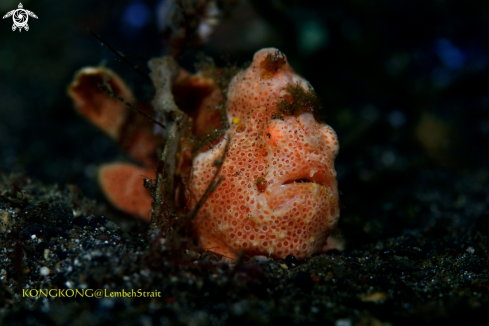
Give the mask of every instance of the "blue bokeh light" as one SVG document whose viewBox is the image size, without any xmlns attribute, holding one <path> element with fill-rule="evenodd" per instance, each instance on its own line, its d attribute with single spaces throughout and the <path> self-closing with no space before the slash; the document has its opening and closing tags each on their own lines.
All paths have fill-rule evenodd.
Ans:
<svg viewBox="0 0 489 326">
<path fill-rule="evenodd" d="M 443 63 L 446 66 L 450 69 L 456 70 L 460 69 L 464 67 L 466 63 L 466 57 L 464 53 L 460 49 L 453 45 L 451 41 L 445 38 L 437 39 L 435 50 L 440 59 Z"/>
<path fill-rule="evenodd" d="M 150 18 L 150 10 L 144 2 L 140 1 L 133 1 L 127 5 L 124 11 L 123 16 L 123 20 L 133 28 L 140 28 L 147 24 Z"/>
<path fill-rule="evenodd" d="M 388 114 L 387 118 L 390 125 L 395 128 L 398 128 L 402 126 L 406 123 L 406 117 L 404 113 L 402 111 L 398 110 L 393 110 Z"/>
</svg>

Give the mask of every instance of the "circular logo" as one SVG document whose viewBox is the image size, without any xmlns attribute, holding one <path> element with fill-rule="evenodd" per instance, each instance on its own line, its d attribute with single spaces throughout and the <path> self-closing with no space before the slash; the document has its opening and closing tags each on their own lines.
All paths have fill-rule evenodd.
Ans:
<svg viewBox="0 0 489 326">
<path fill-rule="evenodd" d="M 28 16 L 24 9 L 17 9 L 13 17 L 14 24 L 18 27 L 23 27 L 26 25 L 28 20 Z"/>
</svg>

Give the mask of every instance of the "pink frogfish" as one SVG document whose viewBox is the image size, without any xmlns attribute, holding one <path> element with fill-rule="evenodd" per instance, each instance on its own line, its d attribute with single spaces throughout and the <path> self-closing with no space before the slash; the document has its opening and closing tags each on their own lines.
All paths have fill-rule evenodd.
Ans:
<svg viewBox="0 0 489 326">
<path fill-rule="evenodd" d="M 222 181 L 198 210 L 192 224 L 202 249 L 210 250 L 234 260 L 244 250 L 248 256 L 263 255 L 283 259 L 290 254 L 301 260 L 321 251 L 331 233 L 336 227 L 340 211 L 334 160 L 338 153 L 339 145 L 336 133 L 329 125 L 319 122 L 318 115 L 321 104 L 311 85 L 294 71 L 283 54 L 276 49 L 268 48 L 256 52 L 250 66 L 234 75 L 224 87 L 201 71 L 194 75 L 181 70 L 173 84 L 172 93 L 176 104 L 190 116 L 192 124 L 190 133 L 176 157 L 180 183 L 176 186 L 175 197 L 182 205 L 183 210 L 190 211 L 205 193 L 217 170 Z M 143 177 L 155 178 L 157 167 L 156 151 L 163 142 L 152 132 L 151 123 L 133 114 L 125 105 L 97 89 L 97 82 L 108 76 L 114 92 L 140 108 L 151 113 L 151 108 L 146 108 L 136 102 L 127 87 L 114 73 L 104 68 L 83 68 L 68 89 L 78 111 L 96 124 L 122 145 L 144 167 L 139 167 L 125 163 L 114 163 L 102 166 L 99 173 L 99 182 L 110 201 L 121 210 L 148 220 L 153 199 L 143 186 Z M 215 165 L 222 158 L 220 166 Z"/>
</svg>

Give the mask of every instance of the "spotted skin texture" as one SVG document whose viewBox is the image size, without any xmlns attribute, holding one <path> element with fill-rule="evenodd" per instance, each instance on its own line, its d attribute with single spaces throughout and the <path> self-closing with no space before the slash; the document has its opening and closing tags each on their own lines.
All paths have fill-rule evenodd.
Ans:
<svg viewBox="0 0 489 326">
<path fill-rule="evenodd" d="M 199 241 L 204 248 L 234 259 L 245 249 L 248 255 L 265 255 L 281 259 L 289 255 L 304 259 L 321 250 L 339 218 L 339 204 L 334 160 L 338 152 L 339 146 L 336 134 L 330 126 L 316 121 L 311 108 L 295 116 L 279 114 L 278 104 L 284 99 L 290 102 L 294 101 L 287 89 L 290 85 L 312 91 L 311 87 L 303 78 L 296 74 L 286 60 L 285 56 L 275 49 L 263 49 L 256 53 L 251 66 L 234 77 L 227 93 L 227 116 L 230 127 L 222 141 L 205 152 L 198 154 L 194 159 L 190 185 L 190 207 L 194 206 L 205 191 L 216 170 L 215 161 L 222 156 L 226 139 L 230 139 L 230 145 L 221 173 L 224 177 L 223 182 L 211 195 L 199 212 L 194 222 Z M 266 64 L 274 57 L 279 64 Z"/>
</svg>

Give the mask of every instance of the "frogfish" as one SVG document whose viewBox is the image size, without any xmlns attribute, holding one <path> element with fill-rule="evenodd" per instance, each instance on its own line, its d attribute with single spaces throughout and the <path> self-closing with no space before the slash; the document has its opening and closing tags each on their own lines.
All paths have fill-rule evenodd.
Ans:
<svg viewBox="0 0 489 326">
<path fill-rule="evenodd" d="M 248 256 L 264 255 L 279 259 L 292 255 L 299 259 L 303 259 L 321 251 L 331 233 L 336 227 L 340 212 L 334 161 L 338 153 L 339 143 L 335 131 L 328 125 L 320 121 L 321 102 L 310 84 L 293 70 L 284 54 L 275 48 L 265 48 L 255 53 L 252 63 L 246 69 L 226 75 L 225 70 L 203 66 L 193 75 L 180 68 L 173 79 L 167 81 L 171 90 L 166 99 L 178 107 L 189 119 L 189 130 L 181 135 L 175 157 L 173 200 L 176 206 L 187 212 L 200 205 L 191 223 L 201 247 L 233 259 L 243 252 Z M 156 199 L 144 188 L 143 179 L 157 177 L 159 162 L 158 157 L 165 143 L 163 132 L 154 127 L 151 122 L 129 109 L 127 104 L 132 104 L 150 115 L 154 114 L 155 99 L 152 108 L 138 103 L 129 89 L 119 77 L 107 68 L 90 67 L 79 70 L 68 90 L 78 111 L 120 143 L 140 165 L 125 163 L 110 163 L 100 167 L 98 177 L 100 185 L 110 202 L 121 210 L 149 221 Z M 211 181 L 215 179 L 217 172 L 221 182 L 210 192 Z M 99 88 L 103 82 L 110 88 L 109 94 Z M 206 201 L 200 200 L 207 193 Z"/>
</svg>

